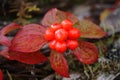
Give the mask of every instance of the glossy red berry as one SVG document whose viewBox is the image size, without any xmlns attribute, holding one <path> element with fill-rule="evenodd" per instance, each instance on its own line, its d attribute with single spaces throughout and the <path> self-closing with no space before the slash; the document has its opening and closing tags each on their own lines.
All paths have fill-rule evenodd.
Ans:
<svg viewBox="0 0 120 80">
<path fill-rule="evenodd" d="M 78 41 L 76 40 L 67 40 L 67 47 L 72 50 L 73 50 L 78 47 Z"/>
<path fill-rule="evenodd" d="M 67 19 L 65 20 L 63 20 L 61 24 L 62 24 L 63 28 L 63 29 L 68 30 L 70 30 L 72 28 L 73 24 L 73 22 Z"/>
<path fill-rule="evenodd" d="M 65 52 L 67 48 L 66 42 L 56 42 L 55 48 L 56 50 L 57 51 L 61 53 Z"/>
<path fill-rule="evenodd" d="M 62 29 L 57 29 L 59 30 L 55 31 L 55 39 L 58 41 L 62 42 L 66 40 L 67 38 L 68 32 L 66 30 Z"/>
<path fill-rule="evenodd" d="M 54 50 L 55 50 L 56 40 L 51 41 L 49 43 L 49 47 Z"/>
<path fill-rule="evenodd" d="M 51 27 L 52 30 L 55 31 L 63 27 L 62 26 L 60 23 L 54 23 L 56 24 L 52 24 Z"/>
<path fill-rule="evenodd" d="M 55 37 L 54 33 L 51 29 L 47 29 L 45 32 L 44 36 L 46 40 L 53 40 Z"/>
<path fill-rule="evenodd" d="M 76 28 L 73 28 L 69 30 L 68 34 L 68 38 L 71 39 L 76 39 L 80 37 L 80 30 Z"/>
</svg>

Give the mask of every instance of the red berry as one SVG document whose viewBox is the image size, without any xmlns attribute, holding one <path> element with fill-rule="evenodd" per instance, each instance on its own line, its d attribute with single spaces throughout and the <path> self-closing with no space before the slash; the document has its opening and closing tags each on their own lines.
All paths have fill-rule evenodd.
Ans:
<svg viewBox="0 0 120 80">
<path fill-rule="evenodd" d="M 56 40 L 51 41 L 49 43 L 49 47 L 54 50 L 55 50 Z"/>
<path fill-rule="evenodd" d="M 61 23 L 64 29 L 66 30 L 70 30 L 72 27 L 73 26 L 73 22 L 67 19 L 63 21 L 61 22 L 63 23 Z"/>
<path fill-rule="evenodd" d="M 63 27 L 62 26 L 60 23 L 54 23 L 56 24 L 52 24 L 51 27 L 52 30 L 55 31 Z"/>
<path fill-rule="evenodd" d="M 51 29 L 47 29 L 45 32 L 44 36 L 46 40 L 53 40 L 55 36 L 54 37 L 54 33 Z"/>
<path fill-rule="evenodd" d="M 67 47 L 72 50 L 73 50 L 79 46 L 77 45 L 79 45 L 77 40 L 67 40 Z"/>
<path fill-rule="evenodd" d="M 80 37 L 80 30 L 76 28 L 73 28 L 69 30 L 68 34 L 68 38 L 71 39 L 76 39 Z"/>
<path fill-rule="evenodd" d="M 57 29 L 59 30 L 55 31 L 55 36 L 56 40 L 61 42 L 67 39 L 67 35 L 68 35 L 67 31 L 63 29 Z"/>
<path fill-rule="evenodd" d="M 56 42 L 55 48 L 56 50 L 57 51 L 61 53 L 65 52 L 67 48 L 67 46 L 65 42 Z"/>
</svg>

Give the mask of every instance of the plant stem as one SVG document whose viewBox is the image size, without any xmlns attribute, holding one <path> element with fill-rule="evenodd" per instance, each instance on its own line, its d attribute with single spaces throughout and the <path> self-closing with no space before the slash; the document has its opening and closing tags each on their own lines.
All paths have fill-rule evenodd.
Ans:
<svg viewBox="0 0 120 80">
<path fill-rule="evenodd" d="M 93 79 L 94 76 L 93 71 L 90 65 L 87 65 L 88 68 L 92 76 Z"/>
<path fill-rule="evenodd" d="M 90 77 L 87 71 L 85 64 L 83 64 L 84 70 L 84 72 L 88 79 L 90 79 Z"/>
</svg>

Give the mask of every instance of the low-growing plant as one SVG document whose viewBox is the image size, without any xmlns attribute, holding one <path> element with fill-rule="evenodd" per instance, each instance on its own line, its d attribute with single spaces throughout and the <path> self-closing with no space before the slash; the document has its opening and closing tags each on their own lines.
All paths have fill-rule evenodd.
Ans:
<svg viewBox="0 0 120 80">
<path fill-rule="evenodd" d="M 95 44 L 88 42 L 83 40 L 83 38 L 97 39 L 103 38 L 102 37 L 106 36 L 106 32 L 105 32 L 98 26 L 92 22 L 87 20 L 80 20 L 75 16 L 72 14 L 68 12 L 64 12 L 55 8 L 50 10 L 45 14 L 45 15 L 41 23 L 42 24 L 28 24 L 23 26 L 15 23 L 12 23 L 6 26 L 2 29 L 0 31 L 0 44 L 2 44 L 2 45 L 7 47 L 1 51 L 0 54 L 2 56 L 10 60 L 16 60 L 23 63 L 30 64 L 37 64 L 45 62 L 48 60 L 50 60 L 50 62 L 52 69 L 56 71 L 59 75 L 66 77 L 69 77 L 69 70 L 67 61 L 64 56 L 64 52 L 65 54 L 66 50 L 70 50 L 71 52 L 81 63 L 86 64 L 93 64 L 97 61 L 98 57 L 98 50 Z M 45 44 L 48 44 L 51 50 L 50 55 L 49 57 L 44 56 L 40 50 Z M 14 38 L 11 40 L 7 37 L 5 35 L 12 31 L 16 29 L 20 29 L 19 30 Z"/>
</svg>

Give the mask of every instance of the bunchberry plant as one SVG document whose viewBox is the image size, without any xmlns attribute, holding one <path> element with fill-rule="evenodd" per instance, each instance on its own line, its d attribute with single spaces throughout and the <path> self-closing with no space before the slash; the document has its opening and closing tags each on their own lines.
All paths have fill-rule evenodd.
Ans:
<svg viewBox="0 0 120 80">
<path fill-rule="evenodd" d="M 83 38 L 89 38 L 93 39 L 96 38 L 98 39 L 104 37 L 106 34 L 100 27 L 90 21 L 86 20 L 79 20 L 72 14 L 68 12 L 64 12 L 54 8 L 47 12 L 43 19 L 41 23 L 43 25 L 37 24 L 30 24 L 22 26 L 18 24 L 14 23 L 12 23 L 0 30 L 0 44 L 1 44 L 8 47 L 6 48 L 0 52 L 0 56 L 1 55 L 10 60 L 15 60 L 28 64 L 35 64 L 42 63 L 48 60 L 46 56 L 44 56 L 40 50 L 44 45 L 48 44 L 52 51 L 51 52 L 49 58 L 52 69 L 56 71 L 59 75 L 66 77 L 69 77 L 69 72 L 68 65 L 67 61 L 63 55 L 66 50 L 71 50 L 71 54 L 73 54 L 78 60 L 84 64 L 92 64 L 96 62 L 98 58 L 98 50 L 95 44 L 85 41 L 83 41 Z M 11 40 L 5 36 L 8 33 L 13 30 L 18 29 L 19 27 L 19 30 L 15 37 Z"/>
</svg>

